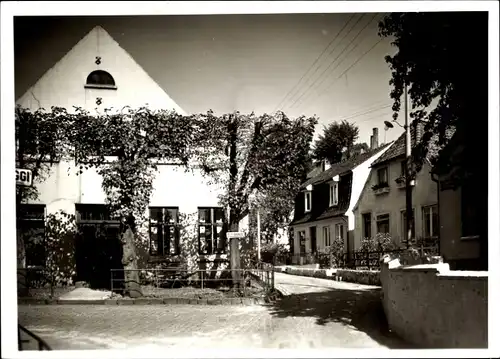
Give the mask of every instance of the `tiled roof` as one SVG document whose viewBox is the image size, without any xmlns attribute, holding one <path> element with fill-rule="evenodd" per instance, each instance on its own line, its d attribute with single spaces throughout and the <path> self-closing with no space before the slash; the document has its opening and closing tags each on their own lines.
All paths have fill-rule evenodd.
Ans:
<svg viewBox="0 0 500 359">
<path fill-rule="evenodd" d="M 432 171 L 437 174 L 444 174 L 450 171 L 454 166 L 458 166 L 462 157 L 464 149 L 464 135 L 463 131 L 454 132 L 449 141 L 439 153 L 436 157 L 435 165 Z"/>
<path fill-rule="evenodd" d="M 372 167 L 382 164 L 394 159 L 404 156 L 406 152 L 406 135 L 405 130 L 400 136 L 388 150 L 380 156 L 377 160 L 372 163 Z M 424 133 L 424 124 L 420 122 L 417 127 L 413 122 L 410 127 L 410 134 L 411 138 L 412 150 L 418 142 L 422 137 Z M 437 143 L 438 136 L 434 135 L 428 145 L 428 151 L 427 158 L 430 160 L 435 158 L 440 149 Z M 454 132 L 454 128 L 449 130 L 447 130 L 445 136 L 449 139 L 451 138 Z"/>
<path fill-rule="evenodd" d="M 324 212 L 323 212 L 318 215 L 311 213 L 310 212 L 299 218 L 290 223 L 290 225 L 295 225 L 308 223 L 334 217 L 344 215 L 347 210 L 347 208 L 327 207 L 329 208 L 326 208 Z"/>
<path fill-rule="evenodd" d="M 320 183 L 317 185 L 319 186 L 313 194 L 313 204 L 312 211 L 305 213 L 297 211 L 291 225 L 303 224 L 338 216 L 344 215 L 349 207 L 351 196 L 352 179 L 353 175 L 351 171 L 342 176 L 339 187 L 339 203 L 335 206 L 328 206 L 329 185 Z"/>
<path fill-rule="evenodd" d="M 405 130 L 389 149 L 385 152 L 376 160 L 372 163 L 372 167 L 377 165 L 382 164 L 391 160 L 405 155 L 406 151 L 406 133 Z M 415 134 L 415 130 L 416 126 L 410 126 L 410 133 L 411 137 L 412 147 L 416 144 Z M 423 126 L 421 125 L 418 130 L 418 137 L 420 138 L 422 132 Z"/>
<path fill-rule="evenodd" d="M 384 149 L 392 143 L 390 143 L 381 146 L 374 150 L 369 151 L 359 155 L 352 157 L 347 160 L 333 164 L 330 168 L 313 177 L 309 179 L 301 185 L 301 189 L 305 188 L 311 184 L 315 185 L 316 184 L 328 181 L 333 177 L 344 173 L 353 169 L 370 158 L 371 157 Z"/>
<path fill-rule="evenodd" d="M 321 168 L 322 167 L 318 166 L 316 167 L 309 172 L 308 171 L 307 178 L 308 179 L 312 178 L 316 176 L 320 173 L 321 173 Z"/>
</svg>

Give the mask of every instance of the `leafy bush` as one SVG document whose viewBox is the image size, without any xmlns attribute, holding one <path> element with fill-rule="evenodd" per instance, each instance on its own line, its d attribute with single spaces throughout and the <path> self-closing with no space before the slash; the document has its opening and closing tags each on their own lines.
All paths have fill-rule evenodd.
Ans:
<svg viewBox="0 0 500 359">
<path fill-rule="evenodd" d="M 360 249 L 360 251 L 369 252 L 389 251 L 399 249 L 399 247 L 388 233 L 377 233 L 375 237 L 362 239 Z"/>
<path fill-rule="evenodd" d="M 38 231 L 26 235 L 30 238 L 25 238 L 26 247 L 29 251 L 30 247 L 38 251 L 43 251 L 44 255 L 42 260 L 43 264 L 41 268 L 36 270 L 31 273 L 28 285 L 31 287 L 39 287 L 50 286 L 51 290 L 51 295 L 53 295 L 54 287 L 72 285 L 74 281 L 76 273 L 75 250 L 75 237 L 78 233 L 75 216 L 61 211 L 48 214 L 45 220 L 45 226 L 42 232 Z"/>
<path fill-rule="evenodd" d="M 268 263 L 273 263 L 275 258 L 282 258 L 290 253 L 290 249 L 288 244 L 276 243 L 265 243 L 261 248 L 261 261 Z"/>
<path fill-rule="evenodd" d="M 72 285 L 76 273 L 75 250 L 75 237 L 77 233 L 76 219 L 74 215 L 66 213 L 62 211 L 47 215 L 46 222 L 45 242 L 47 250 L 47 254 L 45 269 L 48 277 L 52 285 Z"/>
<path fill-rule="evenodd" d="M 344 254 L 344 239 L 338 237 L 333 238 L 330 246 L 325 248 L 318 257 L 318 262 L 322 268 L 338 268 L 342 266 Z"/>
</svg>

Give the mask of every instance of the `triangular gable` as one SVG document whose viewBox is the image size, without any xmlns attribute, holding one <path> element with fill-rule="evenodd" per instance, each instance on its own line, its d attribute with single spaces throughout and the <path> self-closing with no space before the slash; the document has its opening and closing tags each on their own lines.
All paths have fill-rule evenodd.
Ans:
<svg viewBox="0 0 500 359">
<path fill-rule="evenodd" d="M 374 171 L 372 167 L 370 165 L 370 169 L 369 172 L 362 189 L 359 194 L 355 203 L 352 209 L 353 212 L 357 210 L 360 201 L 362 197 L 366 190 L 366 189 L 370 182 L 373 171 Z M 378 158 L 375 158 L 372 163 L 372 165 L 385 153 L 390 150 L 390 148 L 397 145 L 395 141 L 391 143 L 390 143 L 388 147 L 386 148 L 384 152 L 380 153 Z"/>
<path fill-rule="evenodd" d="M 40 108 L 49 109 L 53 106 L 60 106 L 72 111 L 74 105 L 92 111 L 97 108 L 103 110 L 110 107 L 121 110 L 125 105 L 135 109 L 146 105 L 152 109 L 174 110 L 181 114 L 186 114 L 126 51 L 100 26 L 96 26 L 82 39 L 60 60 L 50 69 L 22 96 L 15 102 L 20 106 L 34 110 Z M 116 89 L 105 89 L 85 88 L 87 77 L 94 70 L 102 70 L 111 74 L 116 84 Z"/>
</svg>

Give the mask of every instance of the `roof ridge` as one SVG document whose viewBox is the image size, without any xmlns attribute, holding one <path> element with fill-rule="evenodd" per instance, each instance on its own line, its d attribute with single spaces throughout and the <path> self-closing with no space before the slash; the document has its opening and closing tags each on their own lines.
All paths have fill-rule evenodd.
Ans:
<svg viewBox="0 0 500 359">
<path fill-rule="evenodd" d="M 359 153 L 345 161 L 342 161 L 331 164 L 330 168 L 326 169 L 315 176 L 310 178 L 301 184 L 301 188 L 310 184 L 316 184 L 326 182 L 330 176 L 337 175 L 351 170 L 375 155 L 382 150 L 392 144 L 392 142 L 389 143 L 379 146 L 376 148 L 363 153 Z M 343 165 L 346 168 L 342 168 Z"/>
</svg>

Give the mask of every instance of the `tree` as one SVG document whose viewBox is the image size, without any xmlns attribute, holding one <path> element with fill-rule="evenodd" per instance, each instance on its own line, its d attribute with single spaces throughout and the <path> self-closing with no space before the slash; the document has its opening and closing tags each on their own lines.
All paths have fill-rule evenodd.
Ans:
<svg viewBox="0 0 500 359">
<path fill-rule="evenodd" d="M 470 171 L 485 171 L 487 167 L 477 161 L 477 155 L 484 156 L 487 152 L 487 136 L 488 72 L 488 14 L 484 12 L 456 12 L 452 13 L 433 12 L 429 13 L 393 13 L 385 17 L 379 24 L 379 36 L 392 38 L 397 51 L 393 56 L 386 56 L 385 59 L 392 71 L 391 79 L 394 119 L 397 120 L 405 84 L 408 88 L 408 94 L 411 101 L 411 118 L 416 121 L 425 123 L 422 140 L 413 151 L 414 171 L 419 172 L 426 157 L 436 158 L 439 151 L 448 141 L 451 133 L 455 130 L 460 133 L 467 134 L 466 151 L 461 168 L 462 178 Z M 473 39 L 465 48 L 463 44 L 464 39 Z"/>
<path fill-rule="evenodd" d="M 301 117 L 291 120 L 282 111 L 272 115 L 255 116 L 255 114 L 243 115 L 238 112 L 217 116 L 211 110 L 205 115 L 197 116 L 196 135 L 196 157 L 205 175 L 212 179 L 212 183 L 216 183 L 222 186 L 224 193 L 220 198 L 221 204 L 230 211 L 227 221 L 231 230 L 237 230 L 239 222 L 249 214 L 249 200 L 254 193 L 262 194 L 271 193 L 272 189 L 283 188 L 292 191 L 298 188 L 308 168 L 309 148 L 317 119 Z M 239 244 L 236 239 L 230 242 L 231 252 L 231 270 L 240 268 Z M 234 283 L 239 283 L 238 271 L 232 271 Z"/>
<path fill-rule="evenodd" d="M 355 143 L 350 149 L 350 153 L 348 154 L 348 158 L 351 157 L 353 157 L 365 152 L 369 151 L 369 147 L 367 143 L 363 142 L 364 143 Z"/>
<path fill-rule="evenodd" d="M 298 181 L 289 182 L 293 185 L 289 187 L 279 186 L 272 186 L 264 191 L 258 193 L 253 204 L 260 212 L 260 219 L 262 238 L 263 242 L 271 242 L 280 230 L 284 231 L 288 228 L 290 221 L 290 216 L 294 208 L 295 198 L 299 189 L 297 185 L 305 180 L 306 170 Z M 256 228 L 256 222 L 251 224 Z"/>
<path fill-rule="evenodd" d="M 488 117 L 488 12 L 432 12 L 430 13 L 394 13 L 387 16 L 379 23 L 379 36 L 392 38 L 397 51 L 394 55 L 385 58 L 392 71 L 391 81 L 394 116 L 396 121 L 401 105 L 401 98 L 406 84 L 411 102 L 410 118 L 425 125 L 421 142 L 412 151 L 412 175 L 420 171 L 425 158 L 430 158 L 435 165 L 440 150 L 446 145 L 454 131 L 463 150 L 459 160 L 455 165 L 454 181 L 457 188 L 472 176 L 486 185 L 488 168 L 481 159 L 486 159 L 488 151 L 487 121 Z M 487 238 L 487 194 L 478 194 L 480 198 L 480 218 L 485 219 L 481 227 L 484 232 L 482 238 Z M 483 261 L 487 264 L 487 240 L 480 242 Z M 439 158 L 440 166 L 449 166 L 453 160 L 453 155 Z M 473 39 L 465 47 L 464 39 Z"/>
<path fill-rule="evenodd" d="M 145 221 L 152 190 L 152 185 L 158 161 L 165 160 L 176 161 L 183 165 L 187 165 L 191 140 L 191 123 L 189 118 L 165 110 L 153 111 L 144 107 L 137 109 L 124 108 L 119 114 L 106 109 L 103 114 L 94 116 L 80 108 L 75 108 L 74 113 L 68 113 L 65 109 L 56 108 L 52 111 L 70 120 L 70 129 L 67 133 L 67 142 L 74 145 L 74 157 L 79 166 L 79 173 L 88 168 L 96 168 L 98 174 L 102 176 L 102 187 L 106 195 L 106 202 L 113 217 L 119 219 L 121 224 L 120 234 L 123 248 L 122 262 L 125 272 L 125 289 L 124 294 L 133 297 L 141 296 L 137 266 L 137 246 L 140 242 L 137 231 Z M 108 160 L 111 155 L 116 156 L 116 160 Z"/>
<path fill-rule="evenodd" d="M 346 121 L 339 122 L 341 123 L 334 122 L 324 127 L 323 134 L 319 136 L 319 139 L 315 141 L 315 145 L 313 151 L 313 158 L 317 161 L 328 160 L 331 164 L 341 162 L 344 152 L 348 158 L 352 154 L 352 150 L 354 143 L 359 137 L 359 131 L 358 127 Z"/>
</svg>

